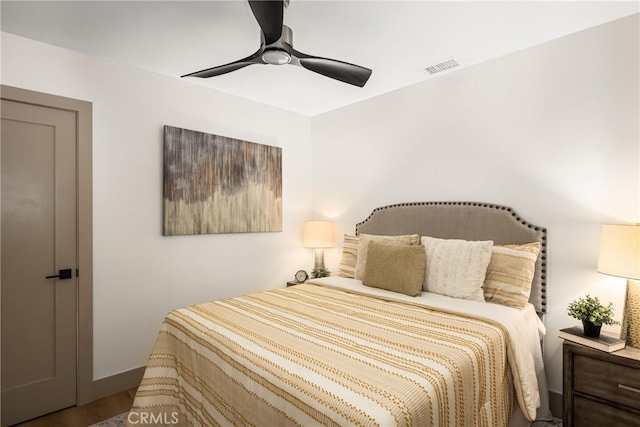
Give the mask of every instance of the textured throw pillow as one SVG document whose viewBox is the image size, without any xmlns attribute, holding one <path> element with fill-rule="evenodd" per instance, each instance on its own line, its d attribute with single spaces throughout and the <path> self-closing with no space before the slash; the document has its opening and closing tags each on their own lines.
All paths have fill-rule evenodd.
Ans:
<svg viewBox="0 0 640 427">
<path fill-rule="evenodd" d="M 354 276 L 355 279 L 361 280 L 363 276 L 367 260 L 367 251 L 369 242 L 374 241 L 383 242 L 388 244 L 405 245 L 420 245 L 420 238 L 417 234 L 411 235 L 388 236 L 384 235 L 379 235 L 359 234 L 359 241 L 357 257 Z"/>
<path fill-rule="evenodd" d="M 480 301 L 484 301 L 483 284 L 489 262 L 491 258 L 492 241 L 469 241 L 454 239 L 440 239 L 423 236 L 422 241 L 426 251 L 426 268 L 424 290 L 435 293 L 453 297 Z"/>
<path fill-rule="evenodd" d="M 343 252 L 341 261 L 339 265 L 338 274 L 339 277 L 354 278 L 358 250 L 359 240 L 358 236 L 354 236 L 345 234 L 343 242 Z"/>
<path fill-rule="evenodd" d="M 405 294 L 411 296 L 417 296 L 421 294 L 424 279 L 426 259 L 424 247 L 420 245 L 414 245 L 410 246 L 391 244 L 375 241 L 370 241 L 367 252 L 367 260 L 362 281 L 364 285 L 388 290 Z"/>
<path fill-rule="evenodd" d="M 524 308 L 530 297 L 531 287 L 535 272 L 535 265 L 540 249 L 540 242 L 521 245 L 494 246 L 483 287 L 485 301 L 517 308 Z"/>
</svg>

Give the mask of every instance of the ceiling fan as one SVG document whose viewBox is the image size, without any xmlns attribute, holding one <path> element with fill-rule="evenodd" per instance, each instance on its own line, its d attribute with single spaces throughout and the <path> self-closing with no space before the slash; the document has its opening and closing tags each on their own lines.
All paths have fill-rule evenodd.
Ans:
<svg viewBox="0 0 640 427">
<path fill-rule="evenodd" d="M 234 62 L 184 75 L 181 77 L 195 77 L 208 78 L 228 73 L 255 64 L 263 64 L 282 65 L 289 64 L 296 65 L 325 76 L 356 86 L 363 87 L 372 73 L 370 69 L 341 61 L 308 55 L 297 51 L 292 47 L 293 32 L 289 27 L 283 24 L 283 9 L 288 6 L 289 0 L 270 1 L 258 0 L 248 0 L 250 7 L 261 29 L 261 40 L 260 47 L 254 54 Z"/>
</svg>

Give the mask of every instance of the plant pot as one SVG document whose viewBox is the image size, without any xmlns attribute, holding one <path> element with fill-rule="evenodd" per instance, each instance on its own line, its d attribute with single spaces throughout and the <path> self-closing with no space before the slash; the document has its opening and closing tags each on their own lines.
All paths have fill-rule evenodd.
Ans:
<svg viewBox="0 0 640 427">
<path fill-rule="evenodd" d="M 596 338 L 600 336 L 601 328 L 602 325 L 596 325 L 586 320 L 582 320 L 584 333 L 587 336 Z"/>
</svg>

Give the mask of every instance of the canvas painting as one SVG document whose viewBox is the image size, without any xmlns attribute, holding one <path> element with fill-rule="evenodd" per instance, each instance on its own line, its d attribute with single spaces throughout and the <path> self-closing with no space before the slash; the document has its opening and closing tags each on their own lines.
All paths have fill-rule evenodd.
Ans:
<svg viewBox="0 0 640 427">
<path fill-rule="evenodd" d="M 163 234 L 167 236 L 181 235 L 231 233 L 282 232 L 282 148 L 174 127 L 164 126 L 164 178 L 163 187 L 164 201 Z"/>
</svg>

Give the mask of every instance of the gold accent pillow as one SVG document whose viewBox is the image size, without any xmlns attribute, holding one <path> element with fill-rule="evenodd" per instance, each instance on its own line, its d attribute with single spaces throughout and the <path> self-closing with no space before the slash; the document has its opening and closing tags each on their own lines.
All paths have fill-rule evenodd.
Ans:
<svg viewBox="0 0 640 427">
<path fill-rule="evenodd" d="M 524 308 L 530 297 L 531 287 L 535 272 L 535 265 L 540 249 L 540 242 L 519 245 L 494 245 L 483 287 L 485 301 L 504 305 L 520 309 Z"/>
<path fill-rule="evenodd" d="M 344 234 L 342 259 L 339 265 L 338 274 L 339 277 L 354 278 L 356 264 L 358 251 L 359 240 L 358 236 L 355 236 Z"/>
<path fill-rule="evenodd" d="M 420 245 L 420 236 L 416 234 L 410 235 L 403 235 L 395 236 L 381 235 L 359 234 L 359 241 L 358 250 L 354 276 L 355 279 L 362 280 L 362 279 L 366 265 L 368 253 L 368 246 L 371 241 L 383 242 L 388 244 L 405 245 Z"/>
<path fill-rule="evenodd" d="M 421 294 L 426 266 L 425 248 L 421 245 L 401 245 L 385 243 L 373 240 L 368 244 L 367 260 L 362 281 L 364 285 L 388 290 L 405 294 L 414 297 Z"/>
</svg>

